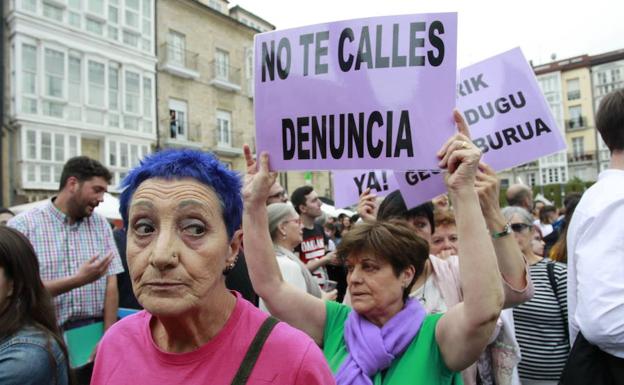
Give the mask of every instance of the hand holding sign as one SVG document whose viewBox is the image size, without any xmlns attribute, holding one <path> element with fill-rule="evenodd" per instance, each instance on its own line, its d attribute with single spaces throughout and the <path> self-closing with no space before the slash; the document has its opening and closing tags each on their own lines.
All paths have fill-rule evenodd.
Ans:
<svg viewBox="0 0 624 385">
<path fill-rule="evenodd" d="M 449 192 L 458 192 L 466 188 L 473 189 L 475 178 L 481 155 L 481 151 L 472 143 L 468 126 L 460 112 L 454 109 L 453 116 L 459 132 L 451 137 L 442 147 L 438 153 L 438 157 L 442 159 L 439 163 L 440 167 L 447 170 L 445 177 L 446 184 Z"/>
<path fill-rule="evenodd" d="M 254 205 L 256 204 L 265 205 L 271 188 L 275 181 L 278 173 L 273 172 L 269 172 L 269 156 L 267 152 L 262 152 L 258 165 L 254 159 L 249 146 L 245 144 L 243 147 L 244 154 L 246 162 L 247 170 L 244 180 L 243 193 L 243 197 L 245 205 L 251 204 Z"/>
<path fill-rule="evenodd" d="M 367 188 L 360 196 L 357 208 L 357 212 L 364 221 L 374 221 L 376 218 L 374 214 L 377 207 L 376 195 L 370 192 L 370 188 Z"/>
</svg>

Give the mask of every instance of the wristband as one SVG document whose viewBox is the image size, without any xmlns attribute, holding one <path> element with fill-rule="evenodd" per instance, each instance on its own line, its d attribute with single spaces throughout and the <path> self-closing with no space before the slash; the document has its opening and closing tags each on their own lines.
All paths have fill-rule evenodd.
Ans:
<svg viewBox="0 0 624 385">
<path fill-rule="evenodd" d="M 498 239 L 506 236 L 512 233 L 511 228 L 511 227 L 509 223 L 506 223 L 502 231 L 494 233 L 491 234 L 492 238 L 494 239 Z"/>
</svg>

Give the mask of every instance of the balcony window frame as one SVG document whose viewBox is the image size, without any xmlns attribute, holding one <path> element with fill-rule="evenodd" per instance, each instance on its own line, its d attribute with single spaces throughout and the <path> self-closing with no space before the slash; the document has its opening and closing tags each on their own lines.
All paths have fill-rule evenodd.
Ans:
<svg viewBox="0 0 624 385">
<path fill-rule="evenodd" d="M 232 114 L 230 111 L 222 110 L 217 110 L 216 115 L 216 119 L 217 131 L 216 138 L 217 146 L 222 147 L 232 147 Z M 224 123 L 227 123 L 224 128 Z"/>
<path fill-rule="evenodd" d="M 168 102 L 169 112 L 169 119 L 168 121 L 169 125 L 168 138 L 174 140 L 180 140 L 184 141 L 189 139 L 189 127 L 188 104 L 186 101 L 178 99 L 170 98 Z M 180 118 L 180 113 L 182 113 L 182 118 Z M 175 131 L 175 137 L 173 134 Z"/>
</svg>

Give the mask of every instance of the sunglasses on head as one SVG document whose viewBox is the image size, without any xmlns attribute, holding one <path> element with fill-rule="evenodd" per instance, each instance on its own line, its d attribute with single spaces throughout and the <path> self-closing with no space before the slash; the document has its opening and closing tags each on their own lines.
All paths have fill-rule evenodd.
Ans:
<svg viewBox="0 0 624 385">
<path fill-rule="evenodd" d="M 518 233 L 522 232 L 526 229 L 530 228 L 532 226 L 524 223 L 514 223 L 510 225 L 510 226 L 513 231 Z"/>
</svg>

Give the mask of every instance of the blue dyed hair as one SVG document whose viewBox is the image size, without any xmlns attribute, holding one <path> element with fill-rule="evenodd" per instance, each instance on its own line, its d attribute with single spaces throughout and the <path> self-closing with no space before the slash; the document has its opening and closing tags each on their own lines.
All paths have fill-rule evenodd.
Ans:
<svg viewBox="0 0 624 385">
<path fill-rule="evenodd" d="M 128 226 L 128 218 L 130 201 L 134 193 L 141 183 L 151 178 L 162 178 L 168 180 L 177 180 L 185 178 L 190 178 L 211 188 L 217 195 L 221 203 L 223 219 L 230 239 L 236 230 L 240 227 L 242 219 L 241 179 L 237 173 L 229 170 L 211 154 L 199 151 L 186 149 L 171 149 L 154 153 L 143 159 L 137 167 L 131 170 L 121 184 L 123 191 L 120 197 L 120 211 L 126 230 Z"/>
</svg>

